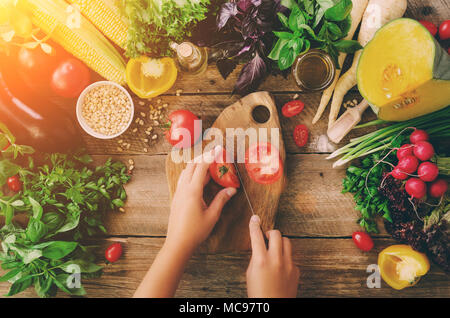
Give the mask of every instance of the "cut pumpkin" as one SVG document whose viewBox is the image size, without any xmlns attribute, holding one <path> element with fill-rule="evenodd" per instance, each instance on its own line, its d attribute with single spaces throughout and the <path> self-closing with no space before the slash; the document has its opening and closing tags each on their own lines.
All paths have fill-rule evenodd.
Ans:
<svg viewBox="0 0 450 318">
<path fill-rule="evenodd" d="M 360 58 L 357 71 L 358 88 L 361 94 L 369 103 L 380 119 L 390 121 L 403 121 L 430 113 L 450 105 L 450 57 L 429 32 L 417 21 L 406 18 L 401 18 L 388 23 L 377 32 L 374 37 L 365 47 Z"/>
</svg>

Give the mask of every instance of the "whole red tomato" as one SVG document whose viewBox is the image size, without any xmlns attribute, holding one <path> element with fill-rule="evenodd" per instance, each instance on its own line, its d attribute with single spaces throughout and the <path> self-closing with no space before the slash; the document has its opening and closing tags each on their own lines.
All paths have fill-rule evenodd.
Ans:
<svg viewBox="0 0 450 318">
<path fill-rule="evenodd" d="M 371 250 L 374 246 L 374 244 L 372 238 L 365 232 L 358 231 L 353 233 L 352 238 L 357 247 L 361 250 L 366 252 Z"/>
<path fill-rule="evenodd" d="M 309 132 L 308 128 L 304 125 L 302 124 L 296 126 L 293 133 L 294 140 L 296 144 L 298 147 L 302 147 L 306 145 L 308 140 Z"/>
<path fill-rule="evenodd" d="M 298 114 L 303 111 L 304 107 L 304 103 L 302 101 L 298 100 L 294 100 L 285 104 L 282 108 L 282 114 L 286 117 L 292 117 Z"/>
<path fill-rule="evenodd" d="M 7 184 L 10 190 L 14 192 L 18 192 L 22 190 L 22 183 L 18 175 L 14 175 L 16 176 L 9 177 L 7 180 Z"/>
<path fill-rule="evenodd" d="M 440 24 L 439 31 L 439 36 L 441 40 L 445 40 L 450 39 L 450 20 L 446 20 Z"/>
<path fill-rule="evenodd" d="M 427 28 L 430 33 L 431 33 L 433 37 L 437 34 L 438 30 L 437 26 L 432 23 L 432 22 L 424 20 L 420 20 L 419 22 L 426 28 Z"/>
<path fill-rule="evenodd" d="M 106 249 L 105 253 L 105 257 L 107 260 L 108 261 L 112 263 L 116 262 L 121 256 L 123 251 L 122 246 L 120 243 L 113 243 Z"/>
<path fill-rule="evenodd" d="M 272 184 L 279 180 L 283 173 L 283 164 L 278 149 L 269 143 L 257 143 L 250 146 L 245 155 L 245 167 L 251 179 L 260 184 Z"/>
<path fill-rule="evenodd" d="M 233 163 L 227 163 L 227 158 L 226 151 L 222 148 L 222 154 L 220 154 L 215 158 L 222 158 L 222 162 L 218 162 L 219 160 L 214 161 L 209 167 L 209 171 L 212 178 L 216 183 L 226 188 L 229 187 L 240 188 L 240 183 L 239 179 L 237 175 L 236 169 Z"/>
<path fill-rule="evenodd" d="M 173 112 L 169 116 L 169 121 L 167 124 L 167 129 L 165 133 L 166 138 L 170 144 L 178 148 L 188 148 L 194 145 L 195 143 L 201 135 L 201 125 L 198 117 L 191 112 L 187 110 L 178 110 Z"/>
<path fill-rule="evenodd" d="M 78 60 L 73 58 L 69 58 L 61 62 L 56 68 L 52 75 L 51 80 L 51 87 L 54 92 L 58 95 L 62 97 L 69 98 L 74 98 L 78 97 L 83 90 L 89 85 L 90 81 L 90 72 L 87 66 Z"/>
</svg>

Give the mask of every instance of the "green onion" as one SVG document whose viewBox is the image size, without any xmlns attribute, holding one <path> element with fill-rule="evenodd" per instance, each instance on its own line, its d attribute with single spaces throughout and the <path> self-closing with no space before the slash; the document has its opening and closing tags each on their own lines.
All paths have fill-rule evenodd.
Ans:
<svg viewBox="0 0 450 318">
<path fill-rule="evenodd" d="M 392 123 L 388 126 L 367 134 L 363 136 L 352 139 L 347 145 L 337 150 L 328 156 L 327 159 L 331 159 L 342 155 L 342 157 L 333 164 L 333 167 L 340 166 L 355 159 L 388 149 L 392 147 L 395 141 L 408 131 L 414 128 L 427 130 L 430 137 L 450 137 L 450 106 L 439 111 L 406 121 Z M 388 122 L 377 120 L 358 126 L 359 127 L 367 127 Z"/>
</svg>

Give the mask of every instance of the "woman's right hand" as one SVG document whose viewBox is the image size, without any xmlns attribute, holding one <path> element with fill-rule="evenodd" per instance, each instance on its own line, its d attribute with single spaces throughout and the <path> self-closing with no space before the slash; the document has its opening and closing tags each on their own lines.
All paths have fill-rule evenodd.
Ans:
<svg viewBox="0 0 450 318">
<path fill-rule="evenodd" d="M 281 236 L 281 233 L 277 230 L 267 231 L 266 236 L 269 244 L 267 248 L 260 225 L 260 219 L 257 215 L 253 215 L 249 224 L 252 249 L 252 255 L 247 272 L 247 287 L 248 297 L 253 298 L 291 298 L 296 297 L 297 293 L 299 277 L 299 269 L 293 264 L 291 243 L 289 239 Z"/>
</svg>

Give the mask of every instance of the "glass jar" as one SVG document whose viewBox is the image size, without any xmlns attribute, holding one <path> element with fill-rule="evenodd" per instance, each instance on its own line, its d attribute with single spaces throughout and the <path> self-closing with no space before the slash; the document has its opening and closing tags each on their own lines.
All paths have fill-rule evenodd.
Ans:
<svg viewBox="0 0 450 318">
<path fill-rule="evenodd" d="M 301 92 L 315 92 L 322 91 L 329 87 L 335 78 L 336 67 L 330 55 L 323 51 L 318 49 L 312 49 L 305 53 L 298 56 L 295 61 L 292 67 L 292 74 L 297 85 Z"/>
</svg>

